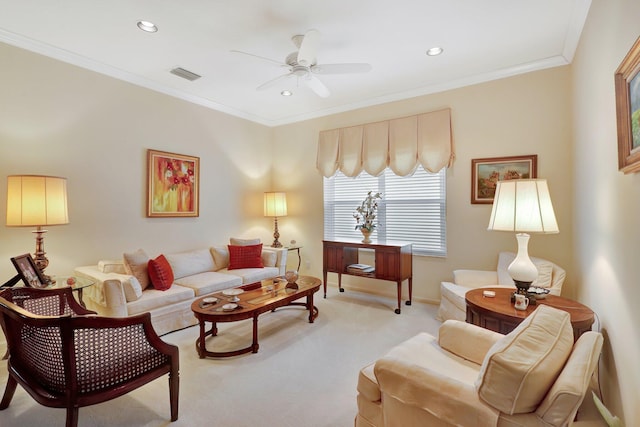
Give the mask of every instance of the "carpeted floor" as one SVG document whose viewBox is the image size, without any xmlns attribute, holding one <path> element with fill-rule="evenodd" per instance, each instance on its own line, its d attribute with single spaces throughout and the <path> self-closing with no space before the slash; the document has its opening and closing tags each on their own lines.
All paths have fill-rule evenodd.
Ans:
<svg viewBox="0 0 640 427">
<path fill-rule="evenodd" d="M 341 294 L 331 287 L 325 301 L 318 292 L 315 301 L 320 313 L 314 324 L 308 324 L 308 313 L 300 308 L 288 308 L 261 315 L 259 322 L 259 352 L 226 359 L 199 359 L 194 347 L 199 328 L 193 327 L 165 335 L 162 339 L 180 347 L 180 408 L 178 421 L 171 423 L 167 379 L 161 378 L 129 394 L 108 402 L 80 409 L 80 426 L 152 426 L 193 427 L 206 426 L 229 427 L 345 427 L 352 426 L 356 411 L 356 386 L 359 369 L 377 359 L 393 346 L 422 331 L 435 334 L 440 323 L 435 318 L 436 306 L 418 303 L 404 307 L 401 316 L 394 313 L 395 299 L 349 291 Z M 64 426 L 65 410 L 41 407 L 19 386 L 9 408 L 0 412 L 0 427 L 48 426 Z M 251 321 L 219 325 L 219 337 L 207 339 L 208 349 L 227 350 L 247 346 L 251 340 Z M 7 374 L 5 361 L 0 366 L 0 386 L 3 392 Z"/>
</svg>

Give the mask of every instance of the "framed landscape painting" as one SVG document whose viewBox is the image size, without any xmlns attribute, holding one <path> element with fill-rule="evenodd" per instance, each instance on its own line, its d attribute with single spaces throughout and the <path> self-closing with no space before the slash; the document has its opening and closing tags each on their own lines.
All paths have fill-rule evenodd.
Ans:
<svg viewBox="0 0 640 427">
<path fill-rule="evenodd" d="M 625 173 L 640 172 L 640 54 L 640 38 L 638 38 L 616 71 L 615 76 L 616 109 L 618 138 L 618 168 Z"/>
<path fill-rule="evenodd" d="M 199 158 L 185 155 L 153 150 L 148 150 L 147 160 L 148 166 L 147 217 L 199 217 Z"/>
<path fill-rule="evenodd" d="M 513 179 L 524 179 L 537 178 L 537 155 L 527 155 L 523 156 L 472 159 L 472 168 L 471 181 L 472 185 L 471 200 L 471 204 L 489 204 L 493 203 L 496 187 L 498 181 Z"/>
</svg>

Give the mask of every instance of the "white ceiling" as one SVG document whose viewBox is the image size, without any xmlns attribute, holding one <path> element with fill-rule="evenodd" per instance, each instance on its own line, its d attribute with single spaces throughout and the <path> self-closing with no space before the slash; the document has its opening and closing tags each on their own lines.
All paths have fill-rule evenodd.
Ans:
<svg viewBox="0 0 640 427">
<path fill-rule="evenodd" d="M 591 1 L 583 0 L 273 0 L 0 0 L 0 41 L 42 54 L 195 103 L 270 126 L 274 126 L 396 100 L 404 99 L 540 69 L 568 64 L 572 60 Z M 318 76 L 331 92 L 329 97 L 321 98 L 304 85 L 293 88 L 294 96 L 282 97 L 278 87 L 256 92 L 258 85 L 287 72 L 287 68 L 263 59 L 231 52 L 237 50 L 283 62 L 285 57 L 296 49 L 290 37 L 317 29 L 322 34 L 317 55 L 318 63 L 366 62 L 373 66 L 367 74 L 325 75 Z M 192 82 L 173 75 L 168 71 L 179 66 L 202 76 Z M 152 21 L 160 28 L 156 33 L 145 33 L 135 26 L 138 20 Z M 436 57 L 426 56 L 426 49 L 441 46 L 445 53 Z"/>
</svg>

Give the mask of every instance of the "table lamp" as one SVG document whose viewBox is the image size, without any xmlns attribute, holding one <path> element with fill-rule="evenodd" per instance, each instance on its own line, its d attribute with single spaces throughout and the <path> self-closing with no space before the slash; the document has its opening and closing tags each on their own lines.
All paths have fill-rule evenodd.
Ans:
<svg viewBox="0 0 640 427">
<path fill-rule="evenodd" d="M 66 178 L 35 175 L 14 175 L 8 176 L 7 185 L 7 208 L 6 225 L 20 227 L 35 226 L 36 246 L 34 257 L 35 264 L 42 273 L 47 282 L 51 284 L 51 278 L 43 272 L 50 262 L 45 256 L 44 245 L 44 235 L 47 231 L 42 227 L 57 225 L 68 224 L 67 191 L 66 186 L 67 182 Z"/>
<path fill-rule="evenodd" d="M 271 247 L 279 248 L 283 246 L 278 240 L 280 236 L 278 229 L 278 217 L 286 216 L 287 212 L 286 193 L 282 192 L 264 192 L 264 217 L 274 217 L 275 230 L 274 231 L 274 240 Z"/>
<path fill-rule="evenodd" d="M 558 233 L 559 229 L 556 220 L 546 180 L 542 179 L 517 179 L 513 180 L 498 181 L 497 185 L 488 230 L 516 232 L 518 251 L 514 261 L 508 266 L 508 273 L 514 281 L 519 293 L 525 294 L 533 281 L 538 277 L 538 270 L 529 257 L 528 250 L 529 233 Z"/>
</svg>

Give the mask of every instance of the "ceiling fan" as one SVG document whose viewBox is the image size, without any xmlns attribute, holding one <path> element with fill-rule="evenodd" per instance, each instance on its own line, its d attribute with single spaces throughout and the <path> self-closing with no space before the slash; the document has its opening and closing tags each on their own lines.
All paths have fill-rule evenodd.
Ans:
<svg viewBox="0 0 640 427">
<path fill-rule="evenodd" d="M 366 63 L 352 63 L 318 64 L 316 55 L 320 34 L 317 30 L 309 30 L 303 35 L 293 35 L 292 40 L 298 50 L 289 54 L 285 59 L 284 63 L 260 56 L 245 52 L 234 50 L 232 52 L 239 53 L 270 61 L 289 68 L 289 72 L 266 82 L 256 88 L 257 91 L 265 90 L 279 85 L 288 80 L 296 79 L 298 84 L 301 82 L 306 85 L 315 93 L 321 97 L 328 97 L 330 92 L 326 85 L 315 74 L 339 74 L 364 73 L 371 70 L 371 65 Z"/>
</svg>

